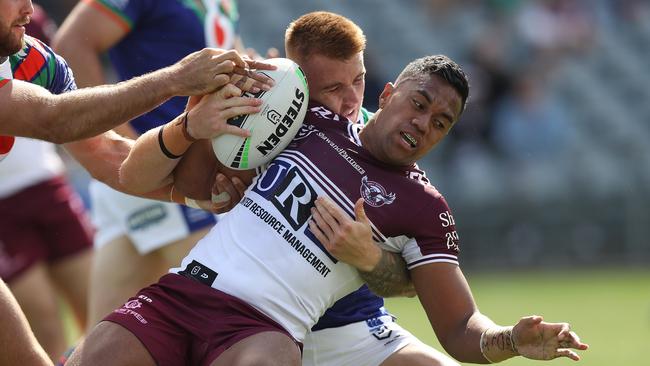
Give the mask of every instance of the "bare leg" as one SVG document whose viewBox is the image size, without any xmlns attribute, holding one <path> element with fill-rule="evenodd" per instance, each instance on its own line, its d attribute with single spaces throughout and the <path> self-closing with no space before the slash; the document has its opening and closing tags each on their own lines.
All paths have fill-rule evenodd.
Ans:
<svg viewBox="0 0 650 366">
<path fill-rule="evenodd" d="M 31 326 L 38 341 L 52 360 L 56 360 L 65 352 L 67 347 L 65 339 L 62 319 L 55 287 L 51 281 L 47 267 L 42 263 L 38 263 L 30 268 L 12 281 L 9 285 L 13 293 L 24 312 Z"/>
<path fill-rule="evenodd" d="M 210 230 L 207 228 L 196 232 L 183 239 L 169 244 L 143 256 L 135 249 L 134 245 L 127 236 L 122 236 L 106 244 L 97 250 L 95 254 L 91 272 L 88 326 L 89 330 L 114 309 L 120 306 L 129 298 L 133 296 L 141 289 L 155 282 L 168 271 L 171 267 L 178 266 L 183 258 L 199 239 L 203 237 Z"/>
<path fill-rule="evenodd" d="M 413 342 L 394 353 L 381 363 L 381 366 L 400 366 L 404 365 L 415 366 L 459 366 L 461 365 L 448 356 L 433 348 L 420 342 Z"/>
<path fill-rule="evenodd" d="M 150 255 L 142 256 L 137 252 L 132 243 L 125 235 L 106 244 L 97 250 L 94 256 L 91 272 L 89 293 L 88 332 L 108 314 L 120 306 L 129 298 L 133 296 L 142 288 L 157 281 L 167 268 L 159 262 L 156 256 Z"/>
<path fill-rule="evenodd" d="M 79 325 L 82 330 L 86 328 L 87 315 L 88 311 L 88 296 L 89 276 L 91 268 L 92 257 L 93 253 L 91 248 L 68 258 L 63 259 L 51 265 L 49 269 L 52 278 L 56 286 L 64 295 L 74 314 Z"/>
<path fill-rule="evenodd" d="M 47 365 L 51 365 L 49 358 L 43 349 L 38 343 L 29 326 L 28 322 L 12 294 L 6 286 L 4 282 L 0 279 L 0 324 L 2 324 L 2 329 L 0 332 L 0 365 L 32 365 L 36 366 Z"/>
<path fill-rule="evenodd" d="M 256 334 L 240 341 L 235 344 L 219 356 L 210 366 L 297 366 L 301 365 L 301 360 L 300 351 L 298 347 L 292 339 L 283 333 L 270 331 Z"/>
<path fill-rule="evenodd" d="M 100 366 L 147 366 L 156 364 L 144 345 L 130 331 L 115 323 L 103 321 L 99 323 L 80 345 L 77 347 L 66 363 L 67 366 L 81 366 L 85 365 Z"/>
</svg>

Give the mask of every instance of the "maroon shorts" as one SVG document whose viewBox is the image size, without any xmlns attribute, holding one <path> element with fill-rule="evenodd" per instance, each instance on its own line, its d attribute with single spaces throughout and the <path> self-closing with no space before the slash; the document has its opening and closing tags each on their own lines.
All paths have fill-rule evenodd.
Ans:
<svg viewBox="0 0 650 366">
<path fill-rule="evenodd" d="M 92 248 L 92 226 L 86 215 L 82 201 L 62 176 L 53 179 L 28 187 L 6 198 L 0 200 L 0 277 L 8 283 L 36 263 L 42 261 L 50 263 Z"/>
<path fill-rule="evenodd" d="M 116 323 L 127 329 L 139 339 L 159 365 L 209 365 L 222 353 L 237 342 L 258 333 L 269 331 L 281 332 L 293 339 L 284 328 L 268 317 L 241 300 L 197 281 L 177 274 L 166 274 L 155 284 L 141 290 L 136 296 L 131 298 L 120 308 L 113 311 L 104 320 Z M 297 345 L 302 348 L 301 344 L 296 341 Z"/>
</svg>

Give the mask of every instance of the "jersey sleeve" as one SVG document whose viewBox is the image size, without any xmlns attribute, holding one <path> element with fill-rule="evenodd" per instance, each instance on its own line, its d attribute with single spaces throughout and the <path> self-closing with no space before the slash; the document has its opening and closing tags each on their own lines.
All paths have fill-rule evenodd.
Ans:
<svg viewBox="0 0 650 366">
<path fill-rule="evenodd" d="M 13 73 L 13 79 L 25 81 L 42 87 L 54 94 L 60 94 L 77 88 L 72 73 L 72 72 L 65 61 L 61 57 L 56 55 L 52 49 L 36 38 L 25 36 L 24 49 L 10 57 Z"/>
<path fill-rule="evenodd" d="M 74 90 L 78 89 L 77 88 L 76 84 L 72 70 L 68 65 L 66 61 L 59 55 L 55 55 L 57 72 L 55 74 L 53 93 L 58 94 Z"/>
<path fill-rule="evenodd" d="M 0 62 L 0 88 L 1 88 L 8 83 L 12 78 L 12 74 L 11 69 L 10 62 L 8 58 L 7 57 L 4 61 Z"/>
<path fill-rule="evenodd" d="M 54 94 L 59 94 L 71 91 L 77 89 L 72 70 L 64 59 L 58 55 L 48 46 L 38 39 L 32 38 L 30 41 L 34 49 L 41 53 L 45 62 L 38 78 L 41 82 L 33 82 L 44 87 Z M 26 61 L 32 62 L 27 57 Z"/>
<path fill-rule="evenodd" d="M 414 237 L 405 238 L 406 242 L 403 246 L 402 255 L 406 263 L 409 270 L 424 264 L 440 262 L 455 264 L 459 264 L 458 256 L 459 252 L 459 238 L 456 230 L 454 217 L 444 198 L 436 192 L 436 197 L 434 201 L 424 205 L 417 216 L 418 223 Z"/>
</svg>

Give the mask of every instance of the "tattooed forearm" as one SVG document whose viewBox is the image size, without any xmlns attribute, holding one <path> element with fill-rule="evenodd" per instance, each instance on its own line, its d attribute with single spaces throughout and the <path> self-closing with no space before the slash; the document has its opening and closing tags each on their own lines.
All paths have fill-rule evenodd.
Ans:
<svg viewBox="0 0 650 366">
<path fill-rule="evenodd" d="M 371 272 L 359 272 L 362 278 L 368 285 L 371 290 L 376 294 L 380 296 L 387 297 L 406 296 L 410 297 L 415 296 L 415 290 L 410 278 L 405 262 L 400 254 L 382 250 L 382 255 L 379 262 Z"/>
<path fill-rule="evenodd" d="M 485 359 L 492 363 L 501 361 L 514 356 L 518 354 L 518 351 L 513 339 L 513 327 L 495 327 L 490 329 L 487 329 L 482 333 L 480 341 L 480 349 Z"/>
</svg>

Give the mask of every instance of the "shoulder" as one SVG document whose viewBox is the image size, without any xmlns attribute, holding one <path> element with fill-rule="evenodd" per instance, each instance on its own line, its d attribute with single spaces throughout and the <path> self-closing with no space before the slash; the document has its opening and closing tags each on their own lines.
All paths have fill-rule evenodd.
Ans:
<svg viewBox="0 0 650 366">
<path fill-rule="evenodd" d="M 51 48 L 41 41 L 35 38 L 26 35 L 23 49 L 10 57 L 11 67 L 13 71 L 13 78 L 41 86 L 56 94 L 76 89 L 71 70 L 63 58 L 55 53 Z"/>
</svg>

